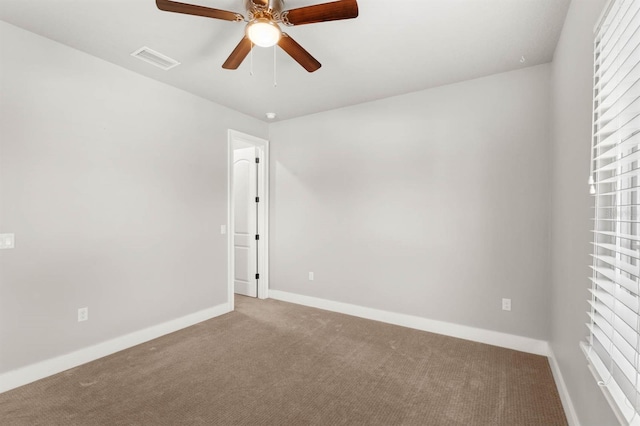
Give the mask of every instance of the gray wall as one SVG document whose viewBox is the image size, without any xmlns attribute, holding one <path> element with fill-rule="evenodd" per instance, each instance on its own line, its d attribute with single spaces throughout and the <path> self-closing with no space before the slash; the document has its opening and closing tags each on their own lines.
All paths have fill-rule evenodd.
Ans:
<svg viewBox="0 0 640 426">
<path fill-rule="evenodd" d="M 264 123 L 4 23 L 0 22 L 0 231 L 16 233 L 16 249 L 0 251 L 0 373 L 227 302 L 226 263 L 226 236 L 220 235 L 219 225 L 226 222 L 226 152 L 228 127 L 266 138 L 268 128 Z M 77 307 L 89 306 L 89 322 L 77 323 Z"/>
<path fill-rule="evenodd" d="M 590 129 L 592 28 L 606 0 L 573 0 L 553 63 L 278 123 L 272 124 L 271 288 L 541 339 L 550 339 L 582 425 L 613 425 L 616 421 L 589 373 L 577 343 L 585 334 L 590 201 L 586 185 Z M 0 232 L 15 232 L 17 249 L 0 251 L 0 373 L 226 302 L 226 239 L 219 234 L 218 225 L 226 222 L 226 129 L 232 128 L 262 137 L 267 136 L 266 124 L 0 22 Z M 90 307 L 90 321 L 76 323 L 76 308 Z M 513 312 L 500 311 L 501 297 L 513 298 Z M 307 272 L 315 271 L 316 281 L 308 282 Z"/>
<path fill-rule="evenodd" d="M 589 151 L 591 140 L 591 125 L 593 58 L 593 28 L 607 0 L 581 0 L 572 1 L 552 65 L 553 118 L 552 125 L 552 181 L 551 185 L 552 207 L 552 288 L 553 312 L 551 345 L 582 424 L 595 426 L 612 425 L 618 424 L 611 409 L 587 368 L 586 360 L 577 343 L 586 336 L 587 310 L 589 263 L 592 198 L 588 195 Z"/>
<path fill-rule="evenodd" d="M 272 124 L 270 128 L 271 152 L 271 288 L 279 290 L 545 340 L 549 338 L 549 178 L 549 65 L 543 65 Z M 512 298 L 513 312 L 501 311 L 501 297 Z M 308 281 L 308 271 L 315 271 L 315 282 Z"/>
</svg>

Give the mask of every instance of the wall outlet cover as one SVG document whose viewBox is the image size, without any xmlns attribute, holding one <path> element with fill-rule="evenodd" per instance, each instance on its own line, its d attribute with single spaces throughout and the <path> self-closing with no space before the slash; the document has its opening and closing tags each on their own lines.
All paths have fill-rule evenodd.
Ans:
<svg viewBox="0 0 640 426">
<path fill-rule="evenodd" d="M 15 235 L 11 233 L 9 234 L 0 234 L 0 249 L 13 249 L 15 246 Z"/>
<path fill-rule="evenodd" d="M 503 298 L 502 301 L 502 309 L 506 311 L 511 311 L 511 299 L 505 298 Z"/>
<path fill-rule="evenodd" d="M 88 307 L 83 307 L 85 308 L 79 308 L 78 311 L 78 322 L 88 321 Z"/>
</svg>

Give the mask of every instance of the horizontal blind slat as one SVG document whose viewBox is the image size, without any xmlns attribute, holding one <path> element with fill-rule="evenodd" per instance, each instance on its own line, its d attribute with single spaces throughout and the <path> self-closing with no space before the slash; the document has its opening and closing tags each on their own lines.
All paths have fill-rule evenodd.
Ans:
<svg viewBox="0 0 640 426">
<path fill-rule="evenodd" d="M 640 241 L 640 237 L 638 235 L 626 234 L 619 233 L 607 231 L 596 230 L 592 230 L 593 233 L 612 237 L 625 239 L 633 241 Z"/>
<path fill-rule="evenodd" d="M 616 205 L 604 206 L 593 206 L 590 208 L 595 209 L 628 209 L 639 208 L 640 204 L 614 204 Z"/>
<path fill-rule="evenodd" d="M 596 163 L 599 164 L 594 171 L 597 173 L 610 172 L 622 167 L 628 167 L 640 159 L 640 151 L 634 149 L 639 147 L 631 145 L 627 151 L 624 151 L 620 149 L 617 149 L 618 153 L 617 156 L 618 158 L 612 161 L 607 161 L 596 159 Z"/>
<path fill-rule="evenodd" d="M 638 314 L 638 289 L 629 290 L 627 287 L 624 287 L 626 291 L 620 291 L 616 292 L 616 285 L 623 285 L 618 282 L 610 280 L 607 278 L 596 278 L 590 277 L 589 279 L 595 284 L 597 285 L 597 289 L 601 289 L 613 296 L 619 298 L 617 299 L 636 314 Z"/>
<path fill-rule="evenodd" d="M 601 161 L 617 157 L 621 151 L 624 152 L 636 148 L 640 145 L 640 132 L 634 134 L 631 134 L 629 137 L 622 141 L 614 147 L 605 151 L 599 155 L 594 158 L 595 161 Z"/>
<path fill-rule="evenodd" d="M 621 275 L 616 274 L 614 270 L 607 268 L 590 265 L 590 268 L 603 277 L 608 279 L 613 282 L 616 282 L 626 288 L 630 291 L 634 291 L 633 289 L 639 287 L 637 282 Z"/>
<path fill-rule="evenodd" d="M 594 312 L 588 312 L 588 316 L 595 315 L 600 316 L 603 320 L 608 322 L 612 326 L 615 324 L 616 329 L 625 340 L 633 347 L 637 347 L 638 339 L 638 333 L 621 319 L 617 315 L 614 319 L 614 313 L 604 305 L 597 301 L 589 301 L 589 304 L 594 308 Z"/>
<path fill-rule="evenodd" d="M 614 189 L 607 192 L 603 192 L 595 194 L 594 197 L 598 198 L 603 197 L 609 197 L 623 195 L 635 192 L 639 192 L 640 190 L 640 186 L 635 186 L 631 187 L 618 189 Z"/>
<path fill-rule="evenodd" d="M 596 136 L 600 136 L 617 133 L 620 129 L 629 127 L 625 124 L 631 122 L 639 116 L 640 112 L 640 102 L 637 97 L 634 97 L 633 101 L 624 108 L 616 112 L 616 115 L 610 119 L 607 123 L 598 128 Z M 634 128 L 632 132 L 627 135 L 628 136 L 640 129 Z"/>
<path fill-rule="evenodd" d="M 594 327 L 593 334 L 600 342 L 605 350 L 610 354 L 616 364 L 624 374 L 629 381 L 635 380 L 636 371 L 632 363 L 628 361 L 620 350 L 609 338 L 602 330 L 597 327 Z"/>
<path fill-rule="evenodd" d="M 596 179 L 596 184 L 611 184 L 615 183 L 624 182 L 625 180 L 632 179 L 640 175 L 640 169 L 634 169 L 630 170 L 627 170 L 604 179 Z"/>
<path fill-rule="evenodd" d="M 631 25 L 639 10 L 640 6 L 637 2 L 631 1 L 620 10 L 622 14 L 614 27 L 609 27 L 605 32 L 599 49 L 600 53 L 598 60 L 604 69 L 617 59 L 616 54 L 620 52 L 624 46 L 625 41 L 630 38 L 629 31 L 634 29 Z"/>
<path fill-rule="evenodd" d="M 612 42 L 615 42 L 614 35 L 617 29 L 620 27 L 622 19 L 629 10 L 631 5 L 627 2 L 623 1 L 616 1 L 608 12 L 606 17 L 599 29 L 597 37 L 599 46 L 598 50 L 603 50 L 609 46 L 609 51 Z"/>
<path fill-rule="evenodd" d="M 615 257 L 611 256 L 596 254 L 591 254 L 592 257 L 600 261 L 612 266 L 636 277 L 640 277 L 640 266 L 631 264 Z"/>
<path fill-rule="evenodd" d="M 640 260 L 640 251 L 636 249 L 629 249 L 617 246 L 613 244 L 610 244 L 598 242 L 590 242 L 595 246 L 614 252 L 620 253 L 626 256 L 632 257 Z"/>
<path fill-rule="evenodd" d="M 638 224 L 640 223 L 640 219 L 609 219 L 595 218 L 591 218 L 591 220 L 595 221 L 606 222 L 619 223 L 634 224 Z"/>
<path fill-rule="evenodd" d="M 640 85 L 633 74 L 630 74 L 615 87 L 613 91 L 605 96 L 601 96 L 600 102 L 596 110 L 597 118 L 594 124 L 600 126 L 611 121 L 615 117 L 628 107 L 639 95 L 640 91 Z"/>
<path fill-rule="evenodd" d="M 620 303 L 615 304 L 615 298 L 608 293 L 600 290 L 589 289 L 593 296 L 599 300 L 617 317 L 621 319 L 627 325 L 637 332 L 638 332 L 637 315 L 630 309 Z"/>
<path fill-rule="evenodd" d="M 628 118 L 628 121 L 623 122 L 621 121 L 618 129 L 614 126 L 607 129 L 599 129 L 594 136 L 599 140 L 594 148 L 599 149 L 606 147 L 613 146 L 630 137 L 640 130 L 640 114 Z"/>
<path fill-rule="evenodd" d="M 587 328 L 592 332 L 596 326 L 601 330 L 603 334 L 609 338 L 609 343 L 616 347 L 623 356 L 629 365 L 629 369 L 633 370 L 633 364 L 638 354 L 634 347 L 628 342 L 618 333 L 614 330 L 613 326 L 606 321 L 602 316 L 590 316 L 593 321 Z"/>
<path fill-rule="evenodd" d="M 599 65 L 595 74 L 601 77 L 599 80 L 599 85 L 596 85 L 596 88 L 600 87 L 604 87 L 603 81 L 605 85 L 609 81 L 614 80 L 618 71 L 620 66 L 628 59 L 636 44 L 637 36 L 639 32 L 637 26 L 627 26 L 623 34 L 624 40 L 620 39 L 613 50 L 607 50 L 603 51 L 604 57 L 598 61 L 598 66 Z M 633 21 L 629 24 L 633 25 Z"/>
<path fill-rule="evenodd" d="M 604 95 L 609 94 L 622 78 L 622 76 L 625 76 L 632 70 L 639 59 L 638 55 L 640 55 L 640 31 L 636 31 L 627 45 L 620 54 L 621 60 L 619 66 L 611 67 L 605 71 L 600 67 L 595 74 L 598 79 L 598 82 L 595 87 L 597 92 L 596 99 L 600 99 Z"/>
</svg>

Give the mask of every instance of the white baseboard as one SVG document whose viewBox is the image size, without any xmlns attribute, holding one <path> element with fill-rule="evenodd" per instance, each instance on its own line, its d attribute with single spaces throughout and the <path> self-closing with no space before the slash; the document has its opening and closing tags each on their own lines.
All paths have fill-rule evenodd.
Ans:
<svg viewBox="0 0 640 426">
<path fill-rule="evenodd" d="M 226 313 L 231 312 L 228 302 L 210 308 L 153 326 L 70 353 L 0 374 L 0 393 L 4 392 L 86 363 L 154 339 Z"/>
<path fill-rule="evenodd" d="M 271 289 L 269 293 L 269 297 L 279 300 L 345 314 L 411 328 L 487 344 L 544 356 L 549 356 L 549 343 L 545 341 L 494 331 L 434 320 L 416 316 L 391 312 L 350 304 L 307 296 Z"/>
<path fill-rule="evenodd" d="M 580 426 L 580 423 L 565 382 L 558 363 L 552 349 L 549 347 L 549 355 L 548 357 L 551 369 L 560 397 L 567 419 L 569 426 Z"/>
</svg>

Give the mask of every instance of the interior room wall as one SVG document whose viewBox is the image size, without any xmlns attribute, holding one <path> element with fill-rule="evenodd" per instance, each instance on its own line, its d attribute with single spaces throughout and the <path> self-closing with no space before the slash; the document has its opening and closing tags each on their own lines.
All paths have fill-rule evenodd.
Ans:
<svg viewBox="0 0 640 426">
<path fill-rule="evenodd" d="M 271 124 L 271 217 L 270 276 L 272 289 L 544 340 L 549 337 L 549 146 L 550 68 L 547 64 Z M 501 310 L 501 298 L 512 298 L 512 312 Z M 308 272 L 315 272 L 315 281 L 308 281 Z"/>
<path fill-rule="evenodd" d="M 7 24 L 0 24 L 0 231 L 16 234 L 16 249 L 0 251 L 0 373 L 49 358 L 226 302 L 226 236 L 220 235 L 218 225 L 226 223 L 226 143 L 228 127 L 271 140 L 271 287 L 279 290 L 552 341 L 551 344 L 582 425 L 616 425 L 616 420 L 589 372 L 577 342 L 585 336 L 590 199 L 586 187 L 591 118 L 592 28 L 606 0 L 573 0 L 552 65 L 544 65 L 276 123 L 264 123 Z M 89 322 L 76 323 L 77 307 L 89 306 Z M 499 309 L 502 296 L 513 300 L 511 313 Z"/>
<path fill-rule="evenodd" d="M 552 122 L 552 176 L 550 190 L 552 198 L 551 248 L 552 270 L 552 331 L 551 346 L 582 426 L 598 426 L 619 424 L 588 369 L 586 360 L 578 344 L 588 334 L 585 325 L 587 321 L 588 300 L 590 252 L 592 200 L 588 193 L 589 151 L 591 142 L 593 66 L 593 29 L 607 0 L 579 0 L 571 3 L 552 64 L 553 117 Z"/>
<path fill-rule="evenodd" d="M 69 352 L 227 302 L 226 259 L 226 235 L 220 235 L 220 225 L 227 223 L 227 130 L 231 128 L 261 137 L 267 137 L 267 124 L 0 21 L 0 233 L 16 233 L 15 249 L 0 251 L 0 373 Z M 89 307 L 89 321 L 77 323 L 77 308 Z"/>
</svg>

